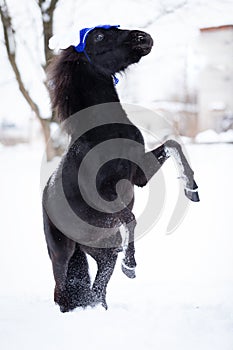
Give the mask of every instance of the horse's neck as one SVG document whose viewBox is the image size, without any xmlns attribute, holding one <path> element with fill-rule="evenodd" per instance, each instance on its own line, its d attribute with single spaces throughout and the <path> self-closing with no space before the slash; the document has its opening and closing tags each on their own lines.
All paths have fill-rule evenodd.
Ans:
<svg viewBox="0 0 233 350">
<path fill-rule="evenodd" d="M 98 72 L 88 63 L 86 64 L 77 69 L 75 76 L 73 81 L 72 94 L 70 102 L 70 110 L 71 114 L 75 113 L 86 108 L 104 103 L 119 102 L 119 100 L 114 84 L 112 76 L 106 76 Z"/>
<path fill-rule="evenodd" d="M 113 79 L 111 75 L 107 76 L 95 70 L 93 66 L 87 63 L 80 63 L 72 73 L 72 80 L 68 87 L 67 93 L 69 97 L 66 103 L 67 109 L 66 107 L 67 114 L 66 129 L 71 136 L 76 140 L 77 138 L 77 132 L 79 134 L 101 125 L 116 123 L 131 124 L 127 117 L 127 116 L 120 103 L 120 101 L 115 88 Z M 71 116 L 75 118 L 68 118 Z"/>
</svg>

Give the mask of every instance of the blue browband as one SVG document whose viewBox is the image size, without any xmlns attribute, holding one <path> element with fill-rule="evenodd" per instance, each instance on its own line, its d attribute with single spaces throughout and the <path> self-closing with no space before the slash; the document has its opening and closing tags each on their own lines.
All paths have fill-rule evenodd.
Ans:
<svg viewBox="0 0 233 350">
<path fill-rule="evenodd" d="M 91 59 L 90 58 L 86 52 L 85 48 L 86 46 L 86 42 L 89 32 L 90 32 L 96 28 L 105 28 L 103 29 L 117 28 L 121 26 L 119 25 L 97 25 L 97 26 L 89 28 L 84 28 L 80 30 L 80 41 L 78 45 L 74 47 L 77 52 L 83 52 L 90 63 L 91 63 Z M 113 77 L 115 86 L 118 82 L 120 81 L 114 76 Z"/>
</svg>

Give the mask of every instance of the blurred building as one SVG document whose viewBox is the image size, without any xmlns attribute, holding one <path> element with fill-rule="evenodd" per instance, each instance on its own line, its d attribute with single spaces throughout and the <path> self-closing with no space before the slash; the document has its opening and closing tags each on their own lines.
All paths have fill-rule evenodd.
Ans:
<svg viewBox="0 0 233 350">
<path fill-rule="evenodd" d="M 17 121 L 13 121 L 12 119 L 6 118 L 0 119 L 0 144 L 2 144 L 6 146 L 12 146 L 21 143 L 29 143 L 33 140 L 38 139 L 40 136 L 40 126 L 38 122 L 35 118 L 28 116 L 29 117 L 25 117 L 25 120 Z"/>
<path fill-rule="evenodd" d="M 202 28 L 200 30 L 200 38 L 198 42 L 199 52 L 203 60 L 203 64 L 199 74 L 197 90 L 198 118 L 197 122 L 199 131 L 209 129 L 213 129 L 219 132 L 229 129 L 233 126 L 233 25 L 223 25 L 225 26 Z"/>
<path fill-rule="evenodd" d="M 163 101 L 153 104 L 153 109 L 158 112 L 161 112 L 164 117 L 169 120 L 172 126 L 172 133 L 178 132 L 178 134 L 194 138 L 199 132 L 212 129 L 219 133 L 233 128 L 233 25 L 224 25 L 224 26 L 201 28 L 199 37 L 194 43 L 190 45 L 191 57 L 189 57 L 188 50 L 184 66 L 184 91 L 183 100 Z"/>
</svg>

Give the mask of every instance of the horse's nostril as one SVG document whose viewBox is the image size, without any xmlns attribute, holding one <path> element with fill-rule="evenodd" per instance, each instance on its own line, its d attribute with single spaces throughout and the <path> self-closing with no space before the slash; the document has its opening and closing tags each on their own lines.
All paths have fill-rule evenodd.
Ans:
<svg viewBox="0 0 233 350">
<path fill-rule="evenodd" d="M 141 34 L 140 33 L 137 37 L 137 40 L 140 42 L 144 40 L 145 38 L 145 36 Z"/>
<path fill-rule="evenodd" d="M 137 31 L 131 31 L 131 37 L 133 41 L 133 42 L 138 43 L 142 43 L 146 40 L 147 34 L 143 32 Z"/>
</svg>

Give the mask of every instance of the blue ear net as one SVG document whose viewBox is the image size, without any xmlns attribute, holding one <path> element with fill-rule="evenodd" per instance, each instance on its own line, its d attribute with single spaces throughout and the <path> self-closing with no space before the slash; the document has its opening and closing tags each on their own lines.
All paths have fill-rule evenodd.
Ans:
<svg viewBox="0 0 233 350">
<path fill-rule="evenodd" d="M 117 28 L 121 26 L 119 25 L 99 25 L 94 27 L 88 28 L 84 28 L 80 30 L 80 42 L 76 47 L 75 45 L 75 50 L 78 52 L 84 52 L 85 50 L 86 43 L 87 37 L 90 31 L 94 30 L 96 28 L 105 28 L 103 29 Z"/>
</svg>

